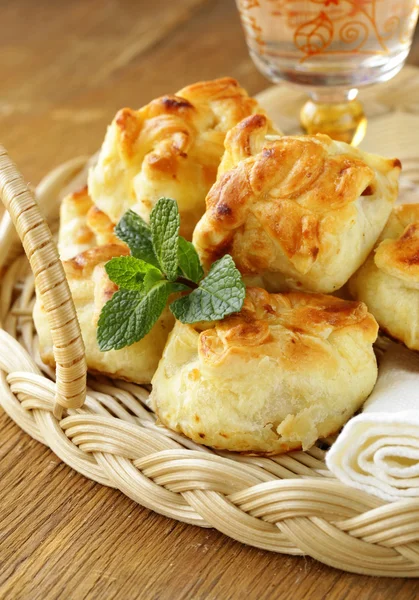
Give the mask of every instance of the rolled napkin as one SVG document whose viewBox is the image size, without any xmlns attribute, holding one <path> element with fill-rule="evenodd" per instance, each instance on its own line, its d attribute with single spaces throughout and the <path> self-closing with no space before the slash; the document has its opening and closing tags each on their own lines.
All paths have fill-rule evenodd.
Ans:
<svg viewBox="0 0 419 600">
<path fill-rule="evenodd" d="M 331 472 L 344 483 L 390 501 L 409 498 L 419 497 L 419 354 L 408 350 L 399 344 L 391 343 L 380 362 L 378 381 L 372 393 L 363 407 L 363 412 L 352 419 L 345 425 L 326 457 L 326 463 Z"/>
</svg>

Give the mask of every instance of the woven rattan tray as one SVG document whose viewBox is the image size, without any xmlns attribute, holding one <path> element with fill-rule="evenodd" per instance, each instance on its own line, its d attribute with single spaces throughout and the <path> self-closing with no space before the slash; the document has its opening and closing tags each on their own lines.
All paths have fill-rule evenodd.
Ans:
<svg viewBox="0 0 419 600">
<path fill-rule="evenodd" d="M 4 149 L 0 146 L 0 194 L 11 218 L 6 214 L 0 226 L 0 263 L 2 275 L 0 301 L 0 403 L 9 416 L 27 433 L 50 448 L 65 463 L 92 480 L 116 488 L 140 504 L 168 517 L 202 527 L 214 527 L 226 535 L 249 545 L 279 553 L 311 556 L 324 563 L 351 572 L 373 575 L 419 577 L 419 500 L 410 500 L 388 503 L 343 485 L 328 472 L 324 462 L 325 451 L 321 447 L 271 458 L 256 458 L 211 451 L 158 426 L 146 403 L 149 391 L 141 386 L 89 375 L 86 388 L 85 363 L 79 328 L 68 287 L 52 236 L 44 218 L 48 219 L 53 231 L 58 219 L 59 198 L 67 191 L 78 187 L 85 180 L 87 159 L 76 159 L 51 172 L 36 189 L 35 199 Z M 398 135 L 412 181 L 419 182 L 419 161 L 409 137 L 419 113 L 419 75 L 410 68 L 388 85 L 367 93 L 367 110 L 374 115 L 365 145 L 372 150 L 379 132 L 381 152 L 386 153 L 384 137 L 388 131 L 389 144 Z M 57 375 L 40 362 L 36 336 L 31 315 L 34 298 L 34 274 L 48 311 L 56 349 Z M 296 110 L 300 101 L 299 93 L 276 90 L 263 93 L 260 100 L 273 113 L 282 113 L 281 125 L 290 132 L 296 125 Z M 407 108 L 392 100 L 389 90 L 411 102 Z M 15 226 L 29 261 L 23 253 L 11 220 Z"/>
</svg>

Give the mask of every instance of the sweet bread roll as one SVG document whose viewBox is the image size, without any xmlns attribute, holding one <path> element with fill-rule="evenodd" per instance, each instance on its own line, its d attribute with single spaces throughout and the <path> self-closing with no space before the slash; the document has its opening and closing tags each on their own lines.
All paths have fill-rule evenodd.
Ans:
<svg viewBox="0 0 419 600">
<path fill-rule="evenodd" d="M 378 326 L 363 303 L 345 301 L 329 296 L 294 292 L 287 294 L 270 294 L 259 288 L 248 288 L 245 303 L 241 312 L 216 323 L 188 325 L 177 322 L 170 336 L 152 383 L 151 404 L 163 424 L 201 444 L 234 451 L 265 454 L 276 454 L 299 448 L 308 449 L 317 439 L 336 432 L 361 405 L 372 390 L 378 374 L 372 345 L 376 338 Z"/>
<path fill-rule="evenodd" d="M 178 202 L 181 218 L 181 234 L 190 240 L 194 228 L 205 209 L 205 196 L 216 178 L 217 171 L 224 149 L 224 141 L 227 131 L 248 115 L 261 110 L 256 101 L 250 98 L 234 79 L 225 78 L 212 81 L 202 82 L 183 88 L 175 95 L 164 96 L 154 100 L 139 110 L 125 108 L 119 111 L 109 128 L 100 153 L 97 165 L 89 171 L 89 189 L 94 202 L 115 224 L 129 208 L 133 209 L 147 221 L 151 210 L 160 197 L 171 197 Z"/>
<path fill-rule="evenodd" d="M 365 263 L 350 280 L 349 288 L 352 295 L 366 303 L 382 329 L 396 339 L 402 342 L 409 348 L 419 351 L 419 204 L 408 204 L 395 207 L 374 251 L 370 255 Z"/>
<path fill-rule="evenodd" d="M 225 253 L 231 254 L 242 274 L 272 291 L 291 289 L 330 293 L 340 288 L 365 260 L 386 223 L 397 194 L 400 162 L 365 153 L 342 142 L 333 141 L 326 135 L 270 137 L 266 141 L 267 127 L 266 117 L 254 114 L 237 125 L 226 137 L 225 150 L 216 182 L 206 197 L 206 212 L 195 229 L 193 241 L 206 267 Z"/>
<path fill-rule="evenodd" d="M 117 289 L 116 285 L 110 281 L 103 265 L 113 257 L 128 254 L 128 249 L 123 245 L 108 244 L 91 248 L 71 259 L 63 262 L 64 268 L 75 305 L 85 347 L 87 366 L 89 370 L 138 383 L 150 383 L 162 354 L 168 335 L 174 324 L 174 318 L 169 309 L 166 308 L 152 330 L 141 341 L 117 351 L 113 350 L 105 352 L 100 351 L 96 339 L 97 323 L 102 307 L 112 296 Z M 47 364 L 54 366 L 53 347 L 50 330 L 45 311 L 37 298 L 33 315 L 39 337 L 41 359 Z"/>
<path fill-rule="evenodd" d="M 110 244 L 119 244 L 125 246 L 123 242 L 117 238 L 114 232 L 114 225 L 107 216 L 94 205 L 88 192 L 87 185 L 79 190 L 68 195 L 62 200 L 60 208 L 60 222 L 58 238 L 58 251 L 62 260 L 67 260 L 95 246 Z"/>
</svg>

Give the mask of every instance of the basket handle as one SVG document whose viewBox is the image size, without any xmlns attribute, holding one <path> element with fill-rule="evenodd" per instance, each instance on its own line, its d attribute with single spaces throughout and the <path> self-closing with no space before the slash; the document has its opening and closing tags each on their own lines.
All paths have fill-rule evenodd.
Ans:
<svg viewBox="0 0 419 600">
<path fill-rule="evenodd" d="M 86 363 L 84 346 L 74 304 L 63 267 L 50 230 L 33 195 L 16 166 L 9 157 L 4 147 L 0 145 L 0 196 L 13 221 L 34 274 L 37 292 L 47 315 L 53 342 L 53 351 L 56 364 L 56 393 L 53 413 L 60 419 L 64 408 L 78 408 L 83 405 L 86 394 Z"/>
</svg>

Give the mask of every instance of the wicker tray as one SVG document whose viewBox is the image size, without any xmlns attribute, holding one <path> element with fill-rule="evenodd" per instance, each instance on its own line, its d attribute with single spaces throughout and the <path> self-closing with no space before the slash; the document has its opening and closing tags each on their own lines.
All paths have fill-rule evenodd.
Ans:
<svg viewBox="0 0 419 600">
<path fill-rule="evenodd" d="M 419 500 L 410 500 L 388 503 L 343 485 L 328 472 L 324 462 L 325 451 L 321 447 L 272 458 L 256 458 L 211 451 L 157 425 L 146 403 L 149 392 L 144 387 L 102 377 L 89 376 L 86 389 L 86 370 L 79 328 L 69 290 L 52 235 L 39 209 L 55 230 L 58 217 L 59 198 L 70 189 L 78 187 L 86 177 L 87 158 L 74 159 L 52 172 L 39 184 L 34 197 L 4 149 L 0 146 L 0 194 L 11 218 L 6 214 L 0 226 L 0 265 L 2 272 L 0 305 L 0 404 L 12 419 L 31 436 L 51 448 L 60 459 L 90 479 L 119 490 L 140 504 L 168 517 L 202 527 L 212 527 L 243 543 L 274 552 L 296 555 L 309 555 L 324 563 L 350 572 L 382 576 L 419 577 Z M 42 293 L 54 335 L 57 374 L 41 363 L 31 313 L 34 300 L 34 273 Z M 415 115 L 409 114 L 409 126 L 401 133 L 403 112 L 393 113 L 388 94 L 380 86 L 367 110 L 377 113 L 365 145 L 374 145 L 374 131 L 394 130 L 409 137 Z M 279 88 L 263 93 L 260 100 L 269 108 L 281 112 L 288 132 L 296 127 L 295 111 L 299 101 L 297 92 L 285 93 Z M 415 85 L 417 109 L 419 104 L 419 71 L 408 69 L 387 86 L 400 92 L 401 81 L 410 87 L 410 104 L 414 105 L 411 90 Z M 413 179 L 419 182 L 419 158 L 405 140 L 402 148 Z M 389 105 L 383 110 L 377 99 L 379 94 Z M 16 228 L 29 261 L 23 254 L 13 224 Z"/>
</svg>

